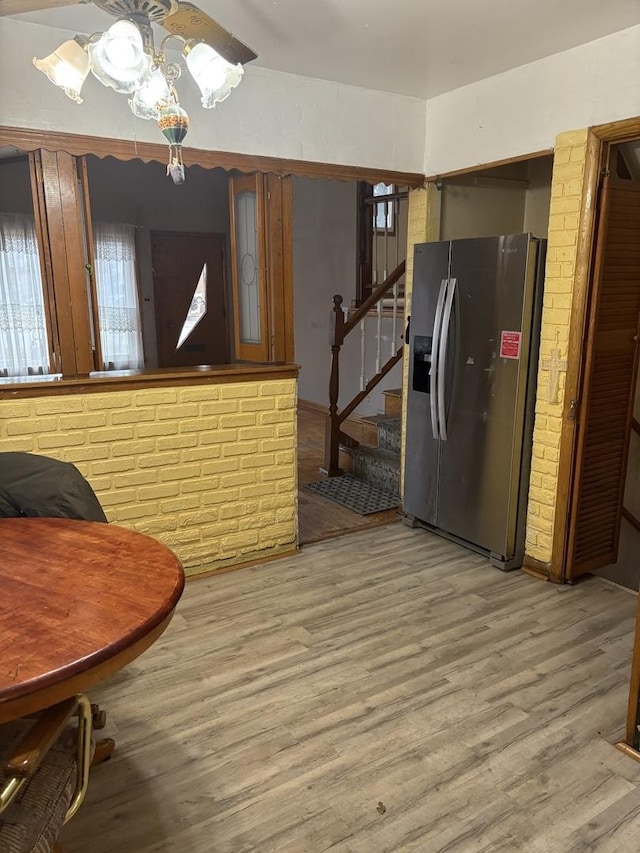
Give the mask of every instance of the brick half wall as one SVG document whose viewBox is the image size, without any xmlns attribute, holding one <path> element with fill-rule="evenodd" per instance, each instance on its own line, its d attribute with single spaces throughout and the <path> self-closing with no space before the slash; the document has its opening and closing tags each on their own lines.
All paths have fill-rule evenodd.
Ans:
<svg viewBox="0 0 640 853">
<path fill-rule="evenodd" d="M 27 451 L 74 463 L 92 485 L 110 521 L 156 537 L 176 552 L 190 575 L 292 550 L 297 542 L 295 379 L 281 380 L 198 385 L 44 396 L 18 399 L 0 399 L 0 445 L 4 451 Z"/>
</svg>

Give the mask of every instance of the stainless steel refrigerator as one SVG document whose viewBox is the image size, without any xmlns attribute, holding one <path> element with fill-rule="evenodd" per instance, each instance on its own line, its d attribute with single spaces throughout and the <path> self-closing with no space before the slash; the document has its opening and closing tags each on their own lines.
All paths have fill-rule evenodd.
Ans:
<svg viewBox="0 0 640 853">
<path fill-rule="evenodd" d="M 527 234 L 424 243 L 415 247 L 412 300 L 409 328 L 410 357 L 404 480 L 404 513 L 410 522 L 419 523 L 487 555 L 493 565 L 505 570 L 520 567 L 524 554 L 524 532 L 531 453 L 541 307 L 545 242 Z"/>
</svg>

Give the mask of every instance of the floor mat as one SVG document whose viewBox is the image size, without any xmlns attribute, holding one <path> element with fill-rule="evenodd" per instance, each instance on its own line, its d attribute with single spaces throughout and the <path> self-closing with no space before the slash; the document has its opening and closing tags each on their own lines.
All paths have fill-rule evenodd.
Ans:
<svg viewBox="0 0 640 853">
<path fill-rule="evenodd" d="M 398 496 L 344 473 L 344 475 L 330 478 L 304 485 L 306 488 L 361 515 L 365 515 L 395 508 L 400 504 Z"/>
</svg>

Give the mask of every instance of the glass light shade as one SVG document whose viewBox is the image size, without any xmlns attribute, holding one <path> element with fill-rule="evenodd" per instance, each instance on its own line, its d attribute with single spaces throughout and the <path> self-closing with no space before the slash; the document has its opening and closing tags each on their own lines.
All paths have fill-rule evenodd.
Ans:
<svg viewBox="0 0 640 853">
<path fill-rule="evenodd" d="M 147 81 L 143 85 L 136 89 L 133 98 L 128 99 L 133 114 L 142 119 L 159 119 L 160 111 L 158 105 L 169 100 L 171 96 L 171 91 L 166 79 L 160 69 L 156 68 Z"/>
<path fill-rule="evenodd" d="M 188 45 L 185 51 L 187 66 L 201 92 L 201 102 L 203 107 L 211 108 L 225 99 L 240 82 L 245 71 L 241 64 L 233 65 L 224 59 L 209 45 L 202 43 L 197 43 L 193 45 Z"/>
<path fill-rule="evenodd" d="M 92 73 L 105 85 L 120 93 L 131 94 L 150 78 L 154 59 L 144 49 L 143 39 L 139 29 L 134 23 L 125 19 L 116 22 L 95 42 L 90 42 L 88 48 Z"/>
<path fill-rule="evenodd" d="M 34 57 L 33 64 L 47 76 L 49 80 L 62 89 L 68 97 L 80 104 L 82 100 L 80 93 L 83 84 L 90 70 L 90 65 L 85 44 L 77 38 L 65 42 L 47 57 L 41 60 Z"/>
</svg>

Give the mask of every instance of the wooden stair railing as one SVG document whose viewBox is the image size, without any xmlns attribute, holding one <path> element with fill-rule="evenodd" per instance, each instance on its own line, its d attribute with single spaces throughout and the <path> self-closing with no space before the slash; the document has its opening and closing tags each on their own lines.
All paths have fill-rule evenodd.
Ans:
<svg viewBox="0 0 640 853">
<path fill-rule="evenodd" d="M 365 317 L 372 307 L 376 306 L 389 292 L 405 273 L 406 264 L 403 259 L 396 268 L 345 321 L 342 305 L 344 299 L 340 294 L 333 297 L 333 309 L 334 322 L 331 347 L 331 370 L 329 388 L 329 406 L 325 435 L 325 466 L 328 476 L 340 476 L 343 472 L 339 465 L 339 447 L 341 442 L 351 446 L 357 446 L 357 442 L 341 431 L 341 426 L 344 421 L 387 374 L 402 358 L 403 350 L 402 344 L 354 398 L 343 409 L 338 410 L 339 387 L 340 383 L 339 362 L 340 351 L 347 335 L 354 330 Z"/>
</svg>

